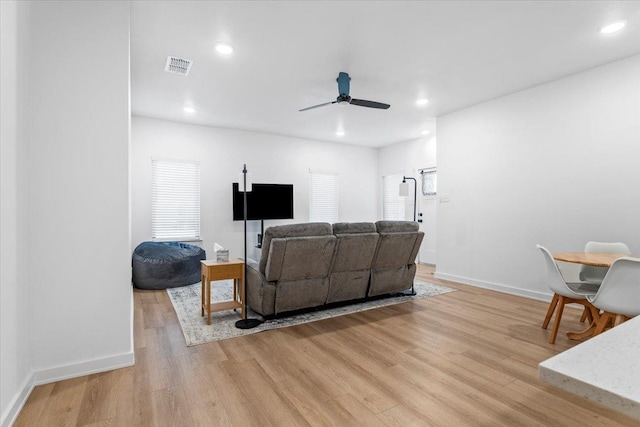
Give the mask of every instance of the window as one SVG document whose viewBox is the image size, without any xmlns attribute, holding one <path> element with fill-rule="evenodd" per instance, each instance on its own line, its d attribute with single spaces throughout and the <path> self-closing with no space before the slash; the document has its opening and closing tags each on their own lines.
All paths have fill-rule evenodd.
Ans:
<svg viewBox="0 0 640 427">
<path fill-rule="evenodd" d="M 198 162 L 152 159 L 152 240 L 200 240 L 200 166 Z"/>
<path fill-rule="evenodd" d="M 310 203 L 309 216 L 311 222 L 326 222 L 333 223 L 338 222 L 338 175 L 329 173 L 320 173 L 312 172 L 310 175 Z"/>
<path fill-rule="evenodd" d="M 437 178 L 436 169 L 426 169 L 421 171 L 422 185 L 422 194 L 426 196 L 432 195 L 436 195 L 437 191 Z"/>
<path fill-rule="evenodd" d="M 406 212 L 405 197 L 399 196 L 399 185 L 403 179 L 403 175 L 400 174 L 396 175 L 388 175 L 383 177 L 383 220 L 405 220 L 405 210 Z"/>
</svg>

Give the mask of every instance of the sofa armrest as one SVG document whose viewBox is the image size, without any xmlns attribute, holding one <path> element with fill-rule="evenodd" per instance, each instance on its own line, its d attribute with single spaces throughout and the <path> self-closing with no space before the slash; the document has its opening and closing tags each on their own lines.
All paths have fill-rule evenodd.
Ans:
<svg viewBox="0 0 640 427">
<path fill-rule="evenodd" d="M 274 238 L 271 242 L 265 269 L 264 276 L 270 281 L 276 281 L 280 279 L 287 243 L 287 238 Z"/>
<path fill-rule="evenodd" d="M 247 264 L 245 281 L 247 300 L 247 305 L 254 311 L 264 316 L 274 314 L 275 298 L 275 284 L 268 281 L 264 275 L 259 270 L 259 263 L 250 261 Z"/>
<path fill-rule="evenodd" d="M 257 263 L 249 261 L 246 265 L 246 274 L 245 281 L 249 284 L 256 286 L 262 286 L 263 283 L 267 281 L 265 276 L 259 271 L 259 267 Z"/>
<path fill-rule="evenodd" d="M 425 233 L 421 231 L 417 232 L 417 237 L 415 242 L 414 247 L 409 257 L 408 264 L 410 265 L 415 263 L 418 254 L 420 249 L 421 244 L 423 240 Z"/>
</svg>

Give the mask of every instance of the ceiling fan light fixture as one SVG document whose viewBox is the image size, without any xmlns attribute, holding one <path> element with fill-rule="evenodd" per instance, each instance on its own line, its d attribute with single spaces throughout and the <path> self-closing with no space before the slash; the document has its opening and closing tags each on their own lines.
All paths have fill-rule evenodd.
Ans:
<svg viewBox="0 0 640 427">
<path fill-rule="evenodd" d="M 605 34 L 612 34 L 621 31 L 626 25 L 626 21 L 617 21 L 603 27 L 600 29 L 600 33 Z"/>
<path fill-rule="evenodd" d="M 234 51 L 234 47 L 230 44 L 225 42 L 219 42 L 215 44 L 215 49 L 218 53 L 222 55 L 227 56 L 231 55 Z"/>
</svg>

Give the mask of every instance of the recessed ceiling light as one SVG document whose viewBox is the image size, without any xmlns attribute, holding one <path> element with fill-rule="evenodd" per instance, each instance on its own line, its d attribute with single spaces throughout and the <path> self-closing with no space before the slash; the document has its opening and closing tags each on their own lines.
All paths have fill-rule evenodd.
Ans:
<svg viewBox="0 0 640 427">
<path fill-rule="evenodd" d="M 224 42 L 220 42 L 216 43 L 215 48 L 218 53 L 222 55 L 230 55 L 234 52 L 234 48 L 231 44 Z"/>
<path fill-rule="evenodd" d="M 183 111 L 188 114 L 192 114 L 195 113 L 195 108 L 191 107 L 184 107 Z"/>
<path fill-rule="evenodd" d="M 427 104 L 428 104 L 428 99 L 422 98 L 417 100 L 416 103 L 419 106 L 423 106 Z"/>
<path fill-rule="evenodd" d="M 626 26 L 626 22 L 624 21 L 619 21 L 612 23 L 605 26 L 601 28 L 600 32 L 604 34 L 611 34 L 617 32 L 621 30 Z"/>
<path fill-rule="evenodd" d="M 431 132 L 428 130 L 424 130 L 420 133 L 423 135 L 427 135 Z"/>
<path fill-rule="evenodd" d="M 345 135 L 345 132 L 341 130 L 339 131 L 338 132 L 337 130 L 336 135 L 340 137 Z"/>
</svg>

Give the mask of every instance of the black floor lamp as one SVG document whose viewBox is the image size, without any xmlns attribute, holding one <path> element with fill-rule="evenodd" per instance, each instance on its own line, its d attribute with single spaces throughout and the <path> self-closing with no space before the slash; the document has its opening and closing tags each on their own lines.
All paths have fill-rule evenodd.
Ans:
<svg viewBox="0 0 640 427">
<path fill-rule="evenodd" d="M 243 302 L 245 315 L 245 319 L 238 320 L 235 324 L 235 327 L 241 329 L 251 329 L 263 323 L 262 320 L 248 317 L 247 292 L 246 290 L 247 286 L 247 246 L 246 242 L 247 230 L 247 192 L 250 191 L 247 187 L 247 173 L 246 164 L 244 164 L 242 174 L 243 186 L 242 184 L 243 200 L 243 209 L 244 231 L 244 282 L 242 302 Z"/>
<path fill-rule="evenodd" d="M 402 196 L 408 196 L 408 184 L 406 181 L 407 179 L 415 181 L 414 182 L 414 195 L 413 216 L 413 220 L 415 223 L 416 219 L 416 214 L 417 192 L 417 182 L 416 178 L 403 176 L 403 180 L 401 184 L 399 186 L 399 195 Z"/>
</svg>

